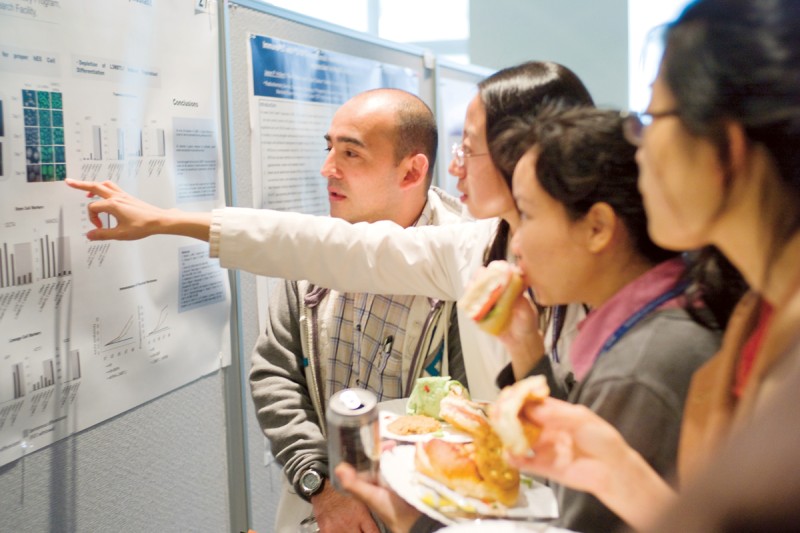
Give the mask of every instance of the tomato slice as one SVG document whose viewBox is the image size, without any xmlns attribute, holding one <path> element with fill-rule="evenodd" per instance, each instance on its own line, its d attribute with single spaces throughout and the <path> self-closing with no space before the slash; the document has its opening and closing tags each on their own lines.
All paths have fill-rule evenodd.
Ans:
<svg viewBox="0 0 800 533">
<path fill-rule="evenodd" d="M 508 284 L 510 277 L 510 272 L 509 275 L 505 280 L 498 280 L 497 284 L 485 298 L 480 308 L 473 314 L 472 319 L 478 321 L 484 318 L 490 312 L 505 290 Z"/>
</svg>

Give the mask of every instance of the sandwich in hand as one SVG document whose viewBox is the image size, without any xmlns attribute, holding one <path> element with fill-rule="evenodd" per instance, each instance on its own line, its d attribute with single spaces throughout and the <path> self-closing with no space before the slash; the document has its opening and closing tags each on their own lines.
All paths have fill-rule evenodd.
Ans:
<svg viewBox="0 0 800 533">
<path fill-rule="evenodd" d="M 466 292 L 458 302 L 458 307 L 474 320 L 482 330 L 494 335 L 499 335 L 505 330 L 510 321 L 513 305 L 524 289 L 522 278 L 519 269 L 506 261 L 497 260 L 491 262 L 488 266 L 479 270 L 467 288 Z"/>
<path fill-rule="evenodd" d="M 490 408 L 489 413 L 490 424 L 502 442 L 504 447 L 513 455 L 525 455 L 537 441 L 542 429 L 522 416 L 523 409 L 532 403 L 540 403 L 549 396 L 550 391 L 544 376 L 536 375 L 519 381 L 512 385 L 504 388 Z"/>
</svg>

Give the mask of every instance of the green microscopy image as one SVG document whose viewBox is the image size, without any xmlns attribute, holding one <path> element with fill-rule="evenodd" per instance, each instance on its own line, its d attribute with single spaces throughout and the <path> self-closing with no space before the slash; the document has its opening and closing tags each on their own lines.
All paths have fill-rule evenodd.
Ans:
<svg viewBox="0 0 800 533">
<path fill-rule="evenodd" d="M 47 127 L 43 127 L 39 129 L 40 144 L 45 145 L 52 145 L 53 141 L 52 128 Z"/>
<path fill-rule="evenodd" d="M 52 146 L 40 146 L 41 162 L 44 163 L 52 163 L 54 160 L 54 151 Z"/>
<path fill-rule="evenodd" d="M 46 91 L 37 91 L 37 103 L 39 108 L 50 108 L 50 93 Z"/>
<path fill-rule="evenodd" d="M 54 149 L 54 158 L 56 163 L 65 163 L 65 147 L 63 146 L 55 146 Z"/>
<path fill-rule="evenodd" d="M 25 142 L 26 146 L 36 145 L 40 144 L 39 141 L 39 128 L 31 127 L 27 127 L 25 130 Z"/>
<path fill-rule="evenodd" d="M 60 165 L 55 165 L 55 176 L 57 181 L 62 181 L 66 179 L 67 175 L 66 169 L 66 165 L 62 164 L 58 164 Z"/>
<path fill-rule="evenodd" d="M 45 127 L 51 126 L 51 113 L 49 109 L 46 110 L 40 109 L 38 113 L 39 117 L 39 125 Z"/>
<path fill-rule="evenodd" d="M 36 92 L 31 90 L 22 90 L 23 104 L 24 107 L 29 107 L 33 108 L 37 107 L 37 103 Z"/>
<path fill-rule="evenodd" d="M 58 92 L 51 92 L 50 94 L 51 104 L 52 109 L 62 109 L 62 93 Z"/>
<path fill-rule="evenodd" d="M 51 164 L 42 164 L 41 167 L 41 173 L 42 181 L 55 181 L 55 166 Z"/>
<path fill-rule="evenodd" d="M 24 120 L 25 126 L 38 126 L 38 112 L 34 109 L 24 109 Z"/>
<path fill-rule="evenodd" d="M 61 111 L 53 111 L 52 114 L 52 125 L 55 126 L 59 127 L 63 127 L 64 123 L 63 122 L 63 112 Z"/>
<path fill-rule="evenodd" d="M 64 144 L 64 128 L 52 128 L 53 138 L 53 144 L 60 145 Z"/>
<path fill-rule="evenodd" d="M 42 182 L 40 165 L 26 165 L 27 177 L 27 182 Z"/>
</svg>

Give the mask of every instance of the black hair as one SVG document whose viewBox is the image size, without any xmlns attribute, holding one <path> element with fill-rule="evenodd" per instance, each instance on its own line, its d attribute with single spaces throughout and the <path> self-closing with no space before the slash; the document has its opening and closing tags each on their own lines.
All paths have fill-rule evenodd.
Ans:
<svg viewBox="0 0 800 533">
<path fill-rule="evenodd" d="M 741 124 L 749 142 L 761 144 L 769 153 L 785 186 L 780 212 L 776 217 L 774 206 L 766 205 L 766 195 L 761 198 L 765 216 L 772 216 L 772 233 L 767 262 L 771 263 L 781 248 L 800 228 L 800 153 L 797 147 L 800 142 L 800 2 L 793 0 L 703 0 L 690 4 L 676 20 L 666 28 L 665 50 L 660 74 L 674 97 L 680 120 L 689 131 L 712 142 L 716 147 L 729 184 L 729 149 L 725 126 L 730 121 Z M 733 268 L 724 256 L 713 247 L 698 253 L 697 272 L 707 276 L 722 272 L 731 275 Z M 742 279 L 735 283 L 726 283 L 731 289 L 730 299 L 745 286 Z"/>
<path fill-rule="evenodd" d="M 590 93 L 577 75 L 565 66 L 553 62 L 531 61 L 500 70 L 482 81 L 478 84 L 479 96 L 486 112 L 486 135 L 488 146 L 493 162 L 499 169 L 510 189 L 516 159 L 510 157 L 502 140 L 497 141 L 506 128 L 510 119 L 517 118 L 525 120 L 532 120 L 543 106 L 555 102 L 560 102 L 566 105 L 594 105 Z M 506 259 L 510 228 L 507 222 L 501 221 L 494 239 L 485 254 L 484 261 L 486 265 L 494 259 Z"/>
<path fill-rule="evenodd" d="M 682 253 L 662 248 L 653 242 L 647 231 L 647 220 L 642 197 L 638 188 L 638 170 L 635 160 L 636 148 L 626 140 L 623 131 L 623 116 L 618 112 L 586 108 L 565 108 L 561 106 L 552 106 L 540 112 L 535 121 L 517 120 L 515 124 L 509 124 L 503 139 L 506 144 L 506 154 L 522 154 L 535 145 L 537 149 L 536 176 L 541 187 L 552 197 L 564 206 L 568 216 L 575 220 L 584 216 L 595 203 L 602 202 L 609 204 L 625 226 L 634 248 L 642 257 L 655 264 L 677 256 Z M 710 328 L 721 328 L 725 326 L 736 301 L 740 298 L 746 287 L 740 275 L 724 257 L 713 249 L 683 254 L 687 268 L 683 278 L 690 282 L 685 292 L 685 309 L 699 323 Z"/>
<path fill-rule="evenodd" d="M 638 188 L 638 169 L 635 159 L 636 148 L 625 139 L 622 126 L 623 119 L 619 112 L 585 108 L 564 109 L 558 105 L 541 112 L 532 126 L 532 136 L 537 146 L 536 175 L 539 183 L 548 194 L 563 205 L 569 217 L 576 221 L 585 216 L 594 204 L 607 203 L 624 224 L 636 252 L 650 262 L 656 264 L 680 254 L 660 247 L 651 240 L 647 232 L 647 220 L 642 198 Z"/>
</svg>

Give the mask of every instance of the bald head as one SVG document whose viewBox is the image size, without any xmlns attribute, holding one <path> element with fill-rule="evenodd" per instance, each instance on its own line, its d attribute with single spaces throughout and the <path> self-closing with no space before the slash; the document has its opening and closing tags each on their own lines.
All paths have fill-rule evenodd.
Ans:
<svg viewBox="0 0 800 533">
<path fill-rule="evenodd" d="M 438 145 L 438 131 L 433 113 L 426 103 L 415 95 L 400 89 L 381 88 L 365 91 L 352 98 L 346 105 L 353 104 L 360 106 L 362 110 L 371 110 L 375 112 L 390 111 L 393 115 L 394 154 L 397 162 L 408 156 L 420 153 L 426 156 L 429 164 L 426 177 L 427 185 L 431 184 Z"/>
</svg>

